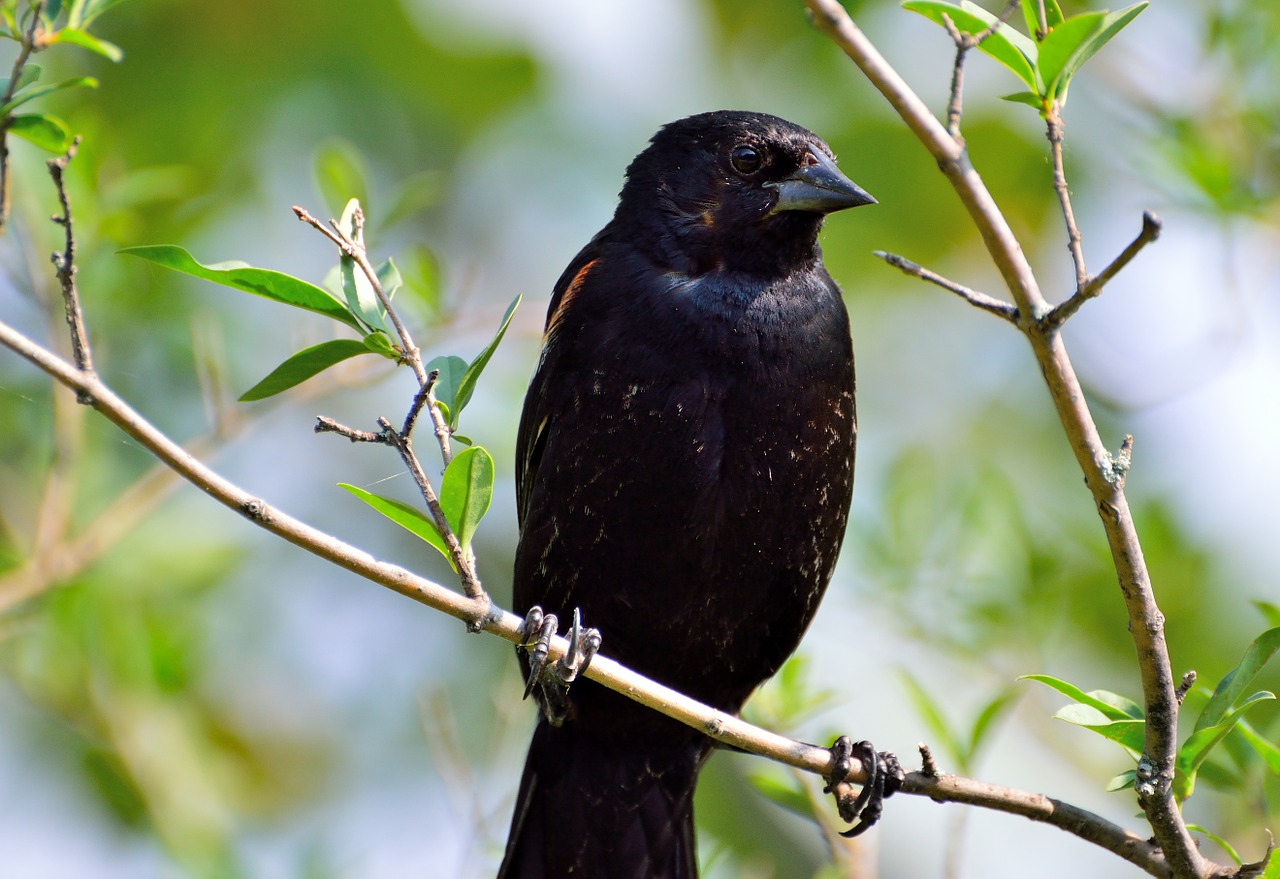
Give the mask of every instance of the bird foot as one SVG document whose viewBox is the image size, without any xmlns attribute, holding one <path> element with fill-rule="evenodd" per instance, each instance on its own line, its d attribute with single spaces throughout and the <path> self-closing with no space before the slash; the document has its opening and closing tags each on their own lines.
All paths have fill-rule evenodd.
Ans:
<svg viewBox="0 0 1280 879">
<path fill-rule="evenodd" d="M 840 736 L 830 749 L 833 759 L 833 769 L 823 793 L 834 793 L 840 818 L 855 825 L 840 835 L 849 838 L 858 836 L 877 823 L 882 814 L 884 800 L 898 790 L 906 774 L 892 752 L 877 752 L 869 741 L 852 742 L 847 736 Z M 863 766 L 867 777 L 859 793 L 855 795 L 847 778 L 855 756 Z"/>
<path fill-rule="evenodd" d="M 540 691 L 540 702 L 549 721 L 556 726 L 563 720 L 567 706 L 567 693 L 569 685 L 584 673 L 601 645 L 602 636 L 596 628 L 582 627 L 579 609 L 574 608 L 572 624 L 568 633 L 569 648 L 567 653 L 553 663 L 548 663 L 551 641 L 558 631 L 558 618 L 553 614 L 545 614 L 539 606 L 534 606 L 528 613 L 522 626 L 522 641 L 516 650 L 527 652 L 529 667 L 524 698 L 528 698 L 536 686 Z"/>
</svg>

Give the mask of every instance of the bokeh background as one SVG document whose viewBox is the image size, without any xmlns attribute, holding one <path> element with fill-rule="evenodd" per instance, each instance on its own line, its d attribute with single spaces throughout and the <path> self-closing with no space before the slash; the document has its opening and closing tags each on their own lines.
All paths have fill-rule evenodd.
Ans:
<svg viewBox="0 0 1280 879">
<path fill-rule="evenodd" d="M 1138 697 L 1132 649 L 1100 527 L 1024 341 L 1000 322 L 884 266 L 870 251 L 893 250 L 979 289 L 999 294 L 998 278 L 935 165 L 845 58 L 807 23 L 800 3 L 771 0 L 285 2 L 129 0 L 94 25 L 127 53 L 118 66 L 70 46 L 40 55 L 47 76 L 93 73 L 102 87 L 45 100 L 85 138 L 69 176 L 80 239 L 79 278 L 100 373 L 143 413 L 255 494 L 370 551 L 448 583 L 445 563 L 335 487 L 340 480 L 412 500 L 412 486 L 391 452 L 311 434 L 318 412 L 361 427 L 406 411 L 412 377 L 358 362 L 272 402 L 231 402 L 285 357 L 332 332 L 323 320 L 115 255 L 123 245 L 179 243 L 204 262 L 238 259 L 319 282 L 334 255 L 288 208 L 335 215 L 334 180 L 364 188 L 374 254 L 397 256 L 411 287 L 402 293 L 420 345 L 432 354 L 476 355 L 515 293 L 526 300 L 464 419 L 464 431 L 495 453 L 500 489 L 477 542 L 482 579 L 504 604 L 515 537 L 511 459 L 519 401 L 535 360 L 547 295 L 564 264 L 609 217 L 625 165 L 662 122 L 721 106 L 771 111 L 820 132 L 880 206 L 831 217 L 823 237 L 828 266 L 846 291 L 858 355 L 861 429 L 853 518 L 835 583 L 803 647 L 806 688 L 827 694 L 817 711 L 792 712 L 797 683 L 756 710 L 812 742 L 842 731 L 913 758 L 917 740 L 939 741 L 920 708 L 922 690 L 953 727 L 966 732 L 987 703 L 1013 693 L 969 771 L 982 778 L 1067 799 L 1141 831 L 1132 794 L 1102 790 L 1131 761 L 1099 738 L 1050 718 L 1063 698 L 1016 676 L 1037 671 Z M 531 720 L 510 647 L 277 542 L 187 487 L 158 476 L 145 453 L 14 356 L 0 355 L 0 877 L 485 877 L 496 869 Z M 1072 322 L 1065 335 L 1107 442 L 1137 436 L 1129 486 L 1178 671 L 1193 668 L 1212 686 L 1267 624 L 1251 601 L 1280 601 L 1279 237 L 1280 6 L 1260 0 L 1159 0 L 1079 75 L 1067 109 L 1067 166 L 1090 267 L 1097 272 L 1137 233 L 1144 207 L 1164 217 L 1165 235 Z M 1062 833 L 1020 819 L 899 797 L 858 857 L 883 876 L 1131 876 L 1135 869 Z M 985 57 L 970 59 L 964 131 L 975 163 L 1009 216 L 1048 293 L 1064 297 L 1072 277 L 1038 117 L 998 98 L 1019 84 Z M 760 795 L 750 776 L 792 781 L 753 757 L 717 755 L 699 791 L 701 851 L 709 877 L 808 877 L 830 868 L 819 829 Z M 29 334 L 64 345 L 47 253 L 57 246 L 54 194 L 35 148 L 16 143 L 15 222 L 0 243 L 0 315 Z M 864 0 L 850 12 L 932 107 L 943 108 L 953 52 L 942 30 L 891 2 Z M 1242 788 L 1219 793 L 1203 782 L 1187 813 L 1256 859 L 1277 822 L 1277 780 L 1253 765 Z M 1264 706 L 1252 719 L 1275 739 L 1278 717 Z"/>
</svg>

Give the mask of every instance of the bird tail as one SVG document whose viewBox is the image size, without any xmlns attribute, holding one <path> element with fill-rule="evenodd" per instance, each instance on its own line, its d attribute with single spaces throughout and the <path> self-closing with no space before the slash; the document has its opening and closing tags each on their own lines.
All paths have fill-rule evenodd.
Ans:
<svg viewBox="0 0 1280 879">
<path fill-rule="evenodd" d="M 560 879 L 577 876 L 593 879 L 697 879 L 692 801 L 697 772 L 706 750 L 698 740 L 682 735 L 665 747 L 660 737 L 626 745 L 592 736 L 590 730 L 572 722 L 556 728 L 540 718 L 526 759 L 506 851 L 497 879 Z"/>
</svg>

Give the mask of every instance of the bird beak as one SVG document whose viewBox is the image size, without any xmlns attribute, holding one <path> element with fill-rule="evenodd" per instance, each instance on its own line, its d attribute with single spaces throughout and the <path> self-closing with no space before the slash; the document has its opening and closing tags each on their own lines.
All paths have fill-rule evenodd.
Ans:
<svg viewBox="0 0 1280 879">
<path fill-rule="evenodd" d="M 778 191 L 778 198 L 769 215 L 787 211 L 803 211 L 824 214 L 858 206 L 878 203 L 875 199 L 845 176 L 832 159 L 819 149 L 811 147 L 801 166 L 796 172 L 780 181 L 765 183 Z"/>
</svg>

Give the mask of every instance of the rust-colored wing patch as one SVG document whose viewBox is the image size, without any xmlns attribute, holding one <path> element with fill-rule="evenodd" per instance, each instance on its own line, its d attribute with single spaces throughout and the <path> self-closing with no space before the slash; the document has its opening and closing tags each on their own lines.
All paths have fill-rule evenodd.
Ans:
<svg viewBox="0 0 1280 879">
<path fill-rule="evenodd" d="M 599 261 L 598 257 L 584 264 L 577 272 L 564 290 L 559 296 L 554 309 L 548 318 L 544 335 L 544 341 L 554 333 L 572 300 L 579 290 L 590 272 Z"/>
</svg>

